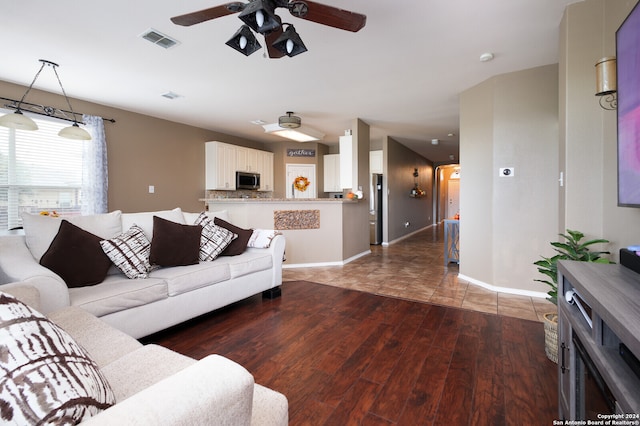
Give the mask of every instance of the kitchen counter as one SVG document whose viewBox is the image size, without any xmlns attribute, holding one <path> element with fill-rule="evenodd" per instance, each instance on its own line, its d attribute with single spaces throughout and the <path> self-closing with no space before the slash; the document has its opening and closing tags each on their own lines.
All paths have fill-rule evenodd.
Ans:
<svg viewBox="0 0 640 426">
<path fill-rule="evenodd" d="M 283 267 L 342 265 L 370 252 L 369 241 L 368 204 L 359 200 L 332 198 L 295 199 L 291 198 L 280 199 L 272 198 L 205 198 L 200 200 L 205 202 L 208 211 L 227 211 L 231 223 L 246 229 L 275 229 L 286 236 L 286 260 Z"/>
<path fill-rule="evenodd" d="M 260 197 L 252 198 L 248 198 L 205 198 L 198 200 L 207 203 L 226 203 L 249 202 L 275 203 L 292 202 L 333 202 L 352 203 L 360 201 L 346 198 L 258 198 Z"/>
</svg>

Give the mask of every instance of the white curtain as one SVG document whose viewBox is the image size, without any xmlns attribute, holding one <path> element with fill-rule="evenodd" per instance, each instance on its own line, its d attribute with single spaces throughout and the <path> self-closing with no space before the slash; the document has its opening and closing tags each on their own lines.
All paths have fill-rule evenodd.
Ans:
<svg viewBox="0 0 640 426">
<path fill-rule="evenodd" d="M 83 115 L 83 120 L 85 124 L 85 128 L 90 134 L 92 139 L 87 141 L 83 141 L 84 147 L 83 151 L 82 210 L 82 215 L 105 213 L 108 211 L 107 199 L 108 181 L 106 139 L 102 117 L 87 115 Z"/>
</svg>

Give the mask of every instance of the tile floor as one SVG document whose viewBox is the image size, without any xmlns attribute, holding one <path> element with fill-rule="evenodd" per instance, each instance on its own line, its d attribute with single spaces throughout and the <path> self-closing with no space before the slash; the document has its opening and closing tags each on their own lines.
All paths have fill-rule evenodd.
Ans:
<svg viewBox="0 0 640 426">
<path fill-rule="evenodd" d="M 443 229 L 441 225 L 417 233 L 397 243 L 385 247 L 377 245 L 371 245 L 372 253 L 342 266 L 336 266 L 305 268 L 288 268 L 283 270 L 283 281 L 304 280 L 388 296 L 421 301 L 537 321 L 543 322 L 543 314 L 555 310 L 555 306 L 544 299 L 504 293 L 497 293 L 458 278 L 458 265 L 454 263 L 444 266 L 444 256 Z"/>
</svg>

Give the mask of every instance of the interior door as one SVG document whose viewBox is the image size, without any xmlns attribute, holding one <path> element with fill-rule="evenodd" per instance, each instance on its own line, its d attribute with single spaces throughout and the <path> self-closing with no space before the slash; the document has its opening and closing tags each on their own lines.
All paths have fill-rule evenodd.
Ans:
<svg viewBox="0 0 640 426">
<path fill-rule="evenodd" d="M 447 187 L 447 213 L 446 218 L 453 218 L 456 213 L 459 213 L 460 206 L 459 201 L 460 179 L 449 179 Z"/>
<path fill-rule="evenodd" d="M 316 169 L 314 164 L 286 164 L 286 198 L 297 198 L 301 199 L 310 198 L 317 198 Z"/>
</svg>

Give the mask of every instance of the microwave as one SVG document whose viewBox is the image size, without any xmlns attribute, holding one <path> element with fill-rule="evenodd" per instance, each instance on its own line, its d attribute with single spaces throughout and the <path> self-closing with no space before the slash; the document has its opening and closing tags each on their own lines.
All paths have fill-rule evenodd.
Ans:
<svg viewBox="0 0 640 426">
<path fill-rule="evenodd" d="M 260 173 L 244 172 L 236 171 L 236 190 L 258 190 L 260 187 Z"/>
</svg>

